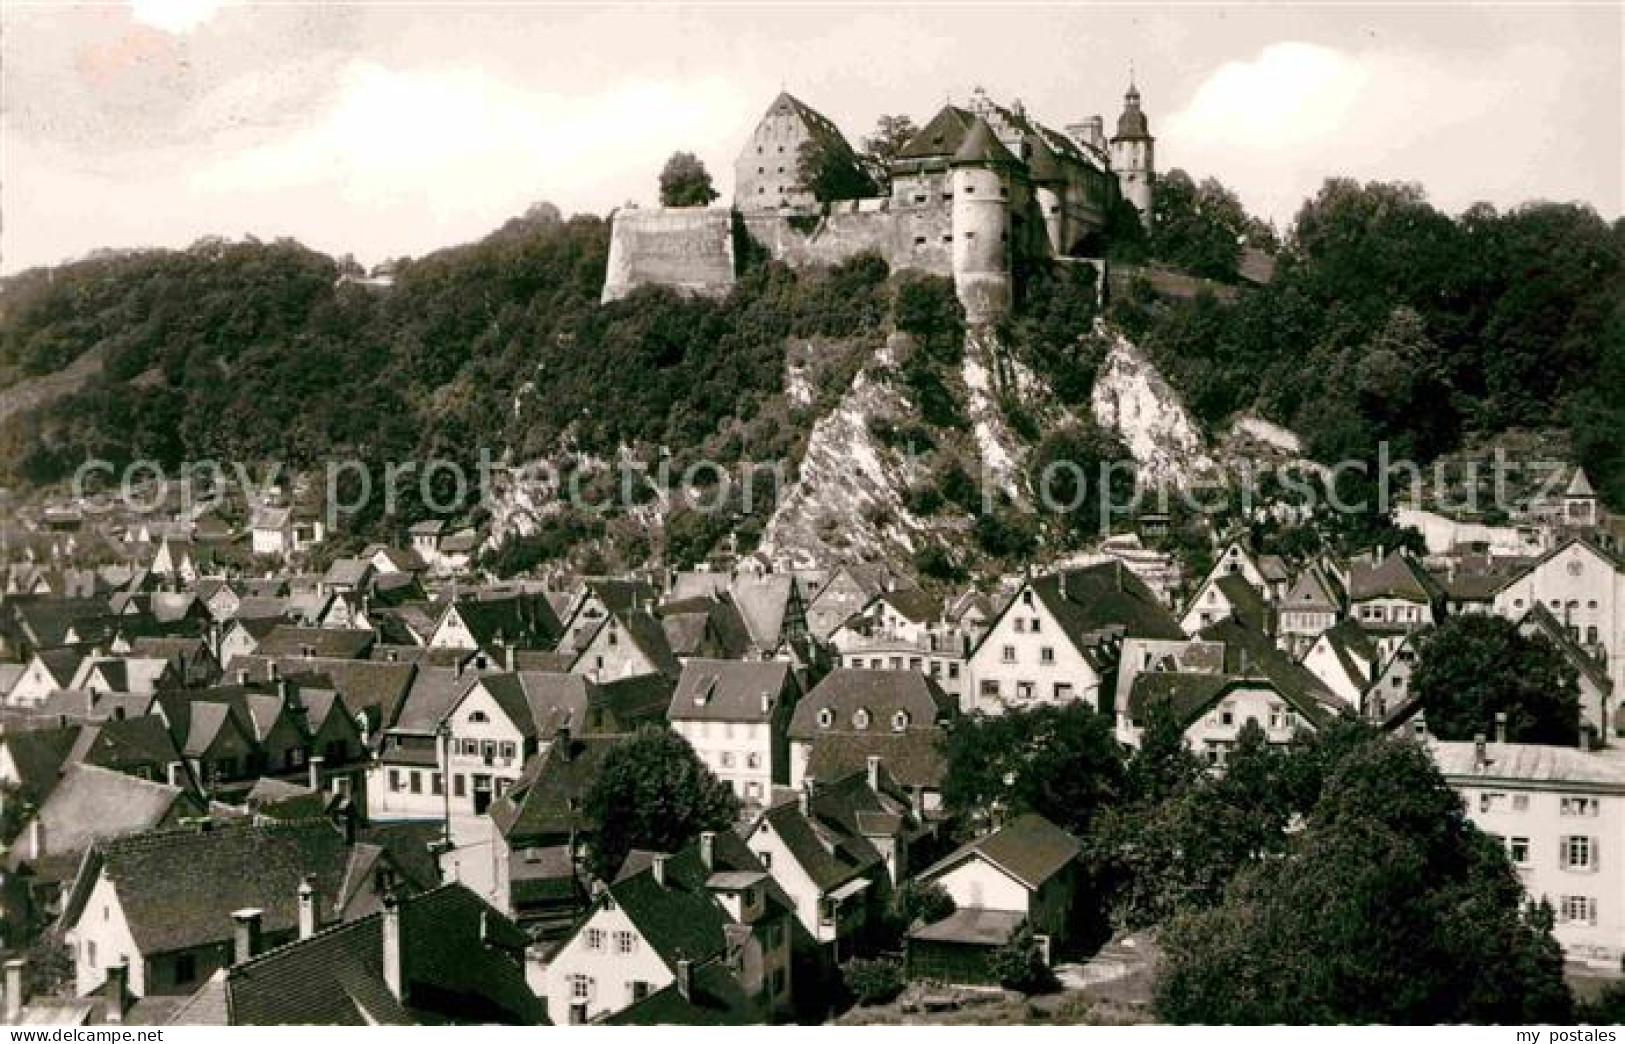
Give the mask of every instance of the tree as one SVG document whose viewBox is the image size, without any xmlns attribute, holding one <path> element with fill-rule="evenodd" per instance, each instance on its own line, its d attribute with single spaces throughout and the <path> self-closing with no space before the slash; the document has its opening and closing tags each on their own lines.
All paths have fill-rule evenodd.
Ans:
<svg viewBox="0 0 1625 1044">
<path fill-rule="evenodd" d="M 882 114 L 878 119 L 874 132 L 863 141 L 863 159 L 872 180 L 880 187 L 889 191 L 891 166 L 906 144 L 919 133 L 919 129 L 907 114 Z"/>
<path fill-rule="evenodd" d="M 1168 701 L 1156 701 L 1149 707 L 1138 747 L 1128 762 L 1125 780 L 1125 791 L 1129 800 L 1151 805 L 1162 801 L 1203 778 L 1204 765 L 1185 741 L 1184 726 Z"/>
<path fill-rule="evenodd" d="M 662 207 L 704 207 L 719 197 L 708 171 L 696 155 L 690 152 L 680 151 L 672 154 L 660 173 L 660 196 Z"/>
<path fill-rule="evenodd" d="M 1087 834 L 1097 814 L 1117 801 L 1123 786 L 1123 752 L 1114 737 L 1111 720 L 1081 702 L 1009 710 L 997 716 L 969 715 L 950 722 L 944 742 L 946 761 L 944 802 L 954 813 L 985 820 L 996 806 L 1012 815 L 1032 811 L 1080 837 Z"/>
<path fill-rule="evenodd" d="M 1281 857 L 1253 862 L 1240 872 L 1217 907 L 1178 915 L 1163 931 L 1164 964 L 1154 1000 L 1159 1016 L 1173 1023 L 1307 1024 L 1362 1023 L 1404 1024 L 1568 1022 L 1571 1012 L 1561 950 L 1552 936 L 1549 911 L 1530 906 L 1503 849 L 1468 822 L 1458 799 L 1421 748 L 1407 742 L 1375 741 L 1361 744 L 1345 756 L 1307 820 Z"/>
<path fill-rule="evenodd" d="M 797 188 L 812 195 L 819 203 L 826 204 L 836 201 L 863 198 L 875 195 L 879 191 L 856 154 L 839 138 L 814 135 L 802 143 L 797 152 Z"/>
<path fill-rule="evenodd" d="M 944 887 L 937 881 L 923 882 L 918 879 L 909 879 L 899 888 L 895 900 L 904 927 L 917 923 L 932 924 L 954 913 L 957 905 Z"/>
<path fill-rule="evenodd" d="M 1465 740 L 1494 734 L 1497 714 L 1505 713 L 1509 741 L 1571 745 L 1578 741 L 1580 713 L 1577 672 L 1544 635 L 1523 636 L 1515 623 L 1493 615 L 1464 615 L 1451 618 L 1419 640 L 1417 665 L 1411 680 L 1411 691 L 1420 701 L 1431 732 L 1443 740 Z"/>
<path fill-rule="evenodd" d="M 1030 995 L 1052 991 L 1058 984 L 1048 964 L 1031 922 L 1024 919 L 1017 927 L 1008 941 L 988 956 L 988 970 L 1004 988 Z"/>
<path fill-rule="evenodd" d="M 608 880 L 633 848 L 671 853 L 694 840 L 704 830 L 728 830 L 737 818 L 740 806 L 731 789 L 711 774 L 684 738 L 665 728 L 647 726 L 606 754 L 598 776 L 584 798 L 584 811 L 598 827 L 589 840 L 590 871 Z"/>
<path fill-rule="evenodd" d="M 1042 508 L 1074 539 L 1091 539 L 1110 528 L 1113 512 L 1120 512 L 1133 501 L 1135 482 L 1132 456 L 1125 445 L 1089 419 L 1057 426 L 1042 438 L 1029 462 L 1029 480 Z"/>
<path fill-rule="evenodd" d="M 1232 283 L 1237 277 L 1242 242 L 1254 224 L 1235 194 L 1213 178 L 1206 178 L 1199 185 L 1183 170 L 1176 168 L 1158 179 L 1148 244 L 1150 256 L 1195 275 Z"/>
</svg>

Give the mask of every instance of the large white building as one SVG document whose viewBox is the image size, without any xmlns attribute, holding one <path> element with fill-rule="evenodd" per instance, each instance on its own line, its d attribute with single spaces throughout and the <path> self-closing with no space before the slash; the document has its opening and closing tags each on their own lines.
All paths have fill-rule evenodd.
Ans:
<svg viewBox="0 0 1625 1044">
<path fill-rule="evenodd" d="M 1625 750 L 1590 752 L 1568 747 L 1507 743 L 1433 742 L 1429 745 L 1446 780 L 1462 797 L 1466 813 L 1476 825 L 1504 845 L 1530 898 L 1548 900 L 1555 914 L 1554 933 L 1570 960 L 1617 970 L 1625 953 Z"/>
</svg>

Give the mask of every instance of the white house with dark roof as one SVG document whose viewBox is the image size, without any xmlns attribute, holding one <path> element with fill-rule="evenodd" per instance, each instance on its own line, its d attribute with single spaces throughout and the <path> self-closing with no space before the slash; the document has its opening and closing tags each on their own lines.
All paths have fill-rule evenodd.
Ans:
<svg viewBox="0 0 1625 1044">
<path fill-rule="evenodd" d="M 799 699 L 799 684 L 788 663 L 781 661 L 730 661 L 692 658 L 684 666 L 666 716 L 672 729 L 684 738 L 714 775 L 729 786 L 747 804 L 761 805 L 771 796 L 773 785 L 786 785 L 792 780 L 788 728 Z"/>
<path fill-rule="evenodd" d="M 1428 746 L 1448 784 L 1461 796 L 1468 816 L 1482 830 L 1504 846 L 1529 898 L 1549 901 L 1555 914 L 1554 934 L 1569 960 L 1616 973 L 1625 954 L 1625 756 L 1620 750 L 1584 751 L 1576 748 L 1526 744 L 1429 741 Z"/>
<path fill-rule="evenodd" d="M 1564 543 L 1511 577 L 1494 596 L 1494 613 L 1518 622 L 1535 604 L 1542 604 L 1569 633 L 1573 641 L 1605 666 L 1615 692 L 1625 691 L 1625 564 L 1587 540 L 1575 538 Z"/>
<path fill-rule="evenodd" d="M 865 771 L 872 757 L 884 765 L 890 779 L 919 796 L 924 811 L 936 811 L 946 768 L 940 747 L 944 724 L 959 713 L 957 703 L 927 675 L 907 670 L 863 670 L 840 668 L 827 675 L 798 703 L 787 730 L 790 746 L 790 786 L 801 787 L 808 778 L 829 783 Z"/>
</svg>

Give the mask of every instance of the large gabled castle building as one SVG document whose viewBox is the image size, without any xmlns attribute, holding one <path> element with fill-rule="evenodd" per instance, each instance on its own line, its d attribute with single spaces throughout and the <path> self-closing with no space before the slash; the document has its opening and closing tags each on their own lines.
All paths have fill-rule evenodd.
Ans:
<svg viewBox="0 0 1625 1044">
<path fill-rule="evenodd" d="M 689 208 L 625 209 L 616 213 L 604 299 L 616 299 L 642 284 L 668 285 L 696 292 L 723 292 L 732 285 L 742 242 L 790 265 L 834 264 L 862 252 L 875 252 L 893 267 L 952 277 L 970 320 L 991 320 L 1009 309 L 1021 271 L 1039 261 L 1101 258 L 1110 214 L 1120 199 L 1133 205 L 1148 223 L 1155 185 L 1154 142 L 1137 88 L 1131 82 L 1115 135 L 1108 141 L 1099 115 L 1058 132 L 1028 115 L 1019 103 L 1002 107 L 978 89 L 966 106 L 946 105 L 898 151 L 887 169 L 887 194 L 821 203 L 804 186 L 798 164 L 804 145 L 814 141 L 829 162 L 859 167 L 859 156 L 832 121 L 786 92 L 774 99 L 736 160 L 734 204 L 728 210 Z"/>
</svg>

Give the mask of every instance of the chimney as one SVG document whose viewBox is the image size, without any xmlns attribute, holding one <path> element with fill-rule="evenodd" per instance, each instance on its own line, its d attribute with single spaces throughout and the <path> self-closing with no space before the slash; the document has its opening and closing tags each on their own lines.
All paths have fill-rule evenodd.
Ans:
<svg viewBox="0 0 1625 1044">
<path fill-rule="evenodd" d="M 663 854 L 657 854 L 653 856 L 652 869 L 653 878 L 658 885 L 665 886 L 666 882 L 666 868 L 667 856 Z"/>
<path fill-rule="evenodd" d="M 309 789 L 320 792 L 323 786 L 322 772 L 325 760 L 323 755 L 313 754 L 308 757 L 308 769 Z"/>
<path fill-rule="evenodd" d="M 14 1025 L 20 1022 L 21 1012 L 28 1001 L 27 990 L 27 961 L 16 957 L 5 962 L 5 987 L 4 1010 L 6 1023 Z"/>
<path fill-rule="evenodd" d="M 271 681 L 278 681 L 280 674 L 278 663 L 273 659 L 267 661 L 267 679 Z"/>
<path fill-rule="evenodd" d="M 305 875 L 298 889 L 298 931 L 300 939 L 311 938 L 320 928 L 319 894 L 315 875 Z"/>
<path fill-rule="evenodd" d="M 713 871 L 715 862 L 715 846 L 716 834 L 712 831 L 703 831 L 699 836 L 699 851 L 702 864 L 707 872 Z"/>
<path fill-rule="evenodd" d="M 765 691 L 761 695 L 761 713 L 765 716 L 771 713 L 773 702 L 773 693 Z"/>
<path fill-rule="evenodd" d="M 572 730 L 570 718 L 567 716 L 556 728 L 553 748 L 563 762 L 569 762 L 573 757 L 572 742 Z"/>
<path fill-rule="evenodd" d="M 685 958 L 677 961 L 676 984 L 680 996 L 686 1001 L 690 998 L 692 985 L 691 972 L 691 961 Z"/>
<path fill-rule="evenodd" d="M 810 804 L 814 789 L 814 781 L 810 778 L 804 778 L 802 788 L 799 795 L 799 801 L 800 811 L 803 817 L 810 817 Z"/>
<path fill-rule="evenodd" d="M 249 908 L 236 911 L 231 916 L 235 923 L 233 964 L 242 964 L 252 959 L 260 952 L 262 913 L 260 909 Z"/>
<path fill-rule="evenodd" d="M 403 1002 L 405 998 L 404 958 L 399 898 L 393 893 L 384 895 L 382 915 L 382 961 L 384 978 L 391 995 Z"/>
<path fill-rule="evenodd" d="M 1508 716 L 1506 711 L 1500 711 L 1495 714 L 1495 742 L 1502 744 L 1507 743 L 1507 732 Z"/>
<path fill-rule="evenodd" d="M 237 672 L 237 685 L 246 687 L 249 683 L 249 671 L 245 668 L 239 668 Z"/>
<path fill-rule="evenodd" d="M 1476 771 L 1482 771 L 1489 764 L 1486 746 L 1486 738 L 1483 733 L 1479 733 L 1474 736 L 1475 757 L 1474 766 Z"/>
<path fill-rule="evenodd" d="M 128 988 L 128 956 L 121 958 L 119 963 L 107 969 L 105 987 L 106 1011 L 106 1021 L 110 1024 L 122 1024 L 129 999 Z"/>
<path fill-rule="evenodd" d="M 39 812 L 36 813 L 29 823 L 29 846 L 32 859 L 36 861 L 47 854 L 47 834 L 46 827 Z"/>
<path fill-rule="evenodd" d="M 871 755 L 866 758 L 868 787 L 872 790 L 878 792 L 880 788 L 880 771 L 882 760 L 881 756 Z"/>
<path fill-rule="evenodd" d="M 386 661 L 391 663 L 398 662 L 398 651 L 392 648 L 386 651 Z"/>
</svg>

